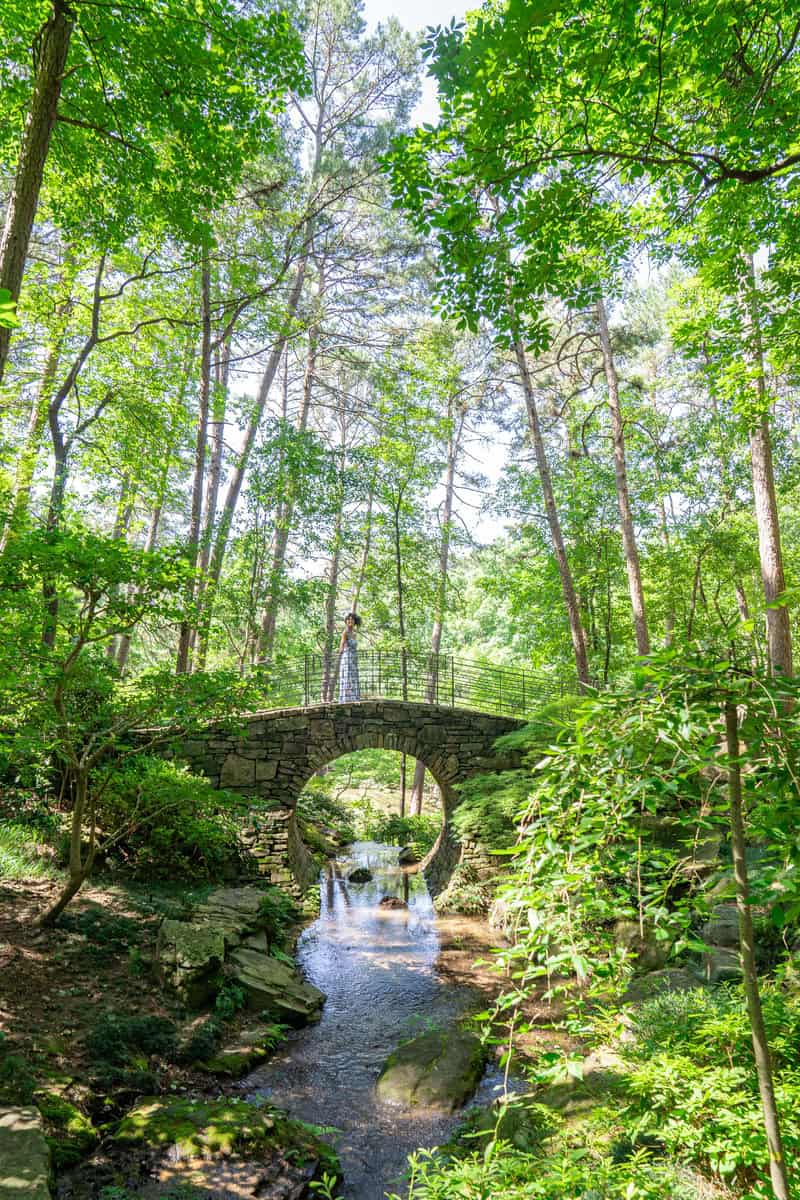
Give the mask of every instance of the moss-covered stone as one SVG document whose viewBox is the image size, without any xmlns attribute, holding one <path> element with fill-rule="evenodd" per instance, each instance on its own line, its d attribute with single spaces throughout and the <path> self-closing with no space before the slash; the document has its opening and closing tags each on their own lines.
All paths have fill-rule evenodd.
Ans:
<svg viewBox="0 0 800 1200">
<path fill-rule="evenodd" d="M 429 1107 L 452 1111 L 462 1105 L 474 1092 L 481 1077 L 485 1063 L 485 1050 L 478 1038 L 466 1032 L 451 1029 L 429 1031 L 401 1045 L 386 1061 L 378 1079 L 377 1090 L 379 1099 L 407 1106 Z"/>
<path fill-rule="evenodd" d="M 40 1089 L 35 1096 L 36 1103 L 44 1121 L 46 1137 L 51 1150 L 54 1165 L 58 1168 L 75 1164 L 91 1151 L 98 1140 L 98 1135 L 90 1119 L 74 1104 L 55 1091 Z"/>
<path fill-rule="evenodd" d="M 234 1078 L 241 1078 L 265 1060 L 276 1045 L 283 1041 L 283 1026 L 269 1025 L 242 1031 L 235 1040 L 224 1046 L 215 1054 L 199 1065 L 201 1069 L 211 1074 Z"/>
<path fill-rule="evenodd" d="M 231 956 L 229 966 L 233 982 L 244 990 L 249 1009 L 265 1012 L 275 1020 L 297 1027 L 319 1019 L 325 999 L 324 993 L 302 979 L 294 969 L 281 961 L 240 946 Z"/>
<path fill-rule="evenodd" d="M 174 1147 L 178 1154 L 217 1153 L 230 1154 L 236 1147 L 269 1141 L 273 1135 L 275 1120 L 272 1110 L 259 1108 L 241 1099 L 198 1100 L 194 1099 L 163 1099 L 154 1097 L 145 1099 L 123 1118 L 114 1136 L 116 1142 L 142 1143 L 152 1147 Z"/>
<path fill-rule="evenodd" d="M 50 1200 L 50 1150 L 44 1135 L 41 1114 L 33 1107 L 10 1107 L 0 1107 L 0 1200 Z"/>
<path fill-rule="evenodd" d="M 526 1097 L 505 1102 L 499 1101 L 485 1107 L 471 1109 L 456 1132 L 456 1142 L 468 1152 L 483 1148 L 491 1138 L 508 1142 L 517 1149 L 526 1153 L 537 1153 L 542 1145 L 558 1128 L 561 1120 L 551 1109 Z"/>
<path fill-rule="evenodd" d="M 318 1163 L 321 1169 L 339 1178 L 340 1169 L 336 1153 L 320 1139 L 312 1128 L 267 1105 L 258 1106 L 241 1099 L 223 1098 L 212 1100 L 171 1099 L 152 1097 L 144 1100 L 122 1119 L 113 1139 L 118 1145 L 140 1145 L 171 1151 L 171 1157 L 230 1155 L 234 1153 L 263 1156 L 280 1153 L 300 1165 Z"/>
<path fill-rule="evenodd" d="M 190 1008 L 200 1008 L 213 999 L 221 982 L 225 948 L 225 938 L 222 930 L 212 926 L 200 926 L 190 922 L 164 919 L 159 930 L 155 956 L 156 973 L 161 983 L 171 988 L 179 999 Z"/>
</svg>

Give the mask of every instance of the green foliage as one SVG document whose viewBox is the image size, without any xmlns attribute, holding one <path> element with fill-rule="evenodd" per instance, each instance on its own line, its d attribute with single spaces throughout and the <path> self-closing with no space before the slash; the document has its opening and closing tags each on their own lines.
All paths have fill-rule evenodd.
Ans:
<svg viewBox="0 0 800 1200">
<path fill-rule="evenodd" d="M 296 809 L 298 817 L 304 825 L 319 829 L 323 836 L 332 836 L 341 844 L 346 844 L 354 840 L 356 835 L 353 823 L 353 815 L 350 806 L 334 798 L 332 794 L 334 783 L 328 775 L 311 778 L 298 799 Z"/>
<path fill-rule="evenodd" d="M 517 817 L 530 792 L 530 776 L 528 772 L 520 770 L 473 777 L 459 788 L 459 803 L 452 815 L 451 822 L 459 838 L 471 840 L 489 849 L 506 849 L 515 843 L 517 836 Z"/>
<path fill-rule="evenodd" d="M 0 1104 L 15 1105 L 24 1105 L 32 1102 L 37 1083 L 33 1068 L 25 1055 L 20 1052 L 6 1034 L 0 1034 Z"/>
<path fill-rule="evenodd" d="M 246 995 L 243 989 L 230 980 L 226 980 L 217 995 L 214 1007 L 215 1015 L 222 1021 L 228 1021 L 246 1005 Z"/>
<path fill-rule="evenodd" d="M 452 873 L 447 888 L 434 899 L 434 907 L 438 913 L 462 913 L 467 915 L 482 916 L 488 912 L 496 894 L 496 885 L 495 881 L 482 878 L 474 866 L 468 862 L 459 862 Z"/>
<path fill-rule="evenodd" d="M 3 822 L 0 826 L 0 879 L 55 878 L 55 872 L 53 864 L 47 854 L 47 849 L 38 838 L 30 825 L 13 822 Z"/>
<path fill-rule="evenodd" d="M 422 859 L 432 847 L 441 830 L 442 821 L 440 815 L 425 813 L 407 815 L 403 817 L 395 813 L 387 813 L 377 808 L 369 799 L 354 803 L 357 835 L 359 839 L 411 847 L 417 859 Z"/>
<path fill-rule="evenodd" d="M 238 852 L 237 833 L 243 807 L 241 798 L 235 794 L 214 789 L 205 779 L 191 774 L 188 769 L 160 759 L 142 755 L 129 759 L 114 770 L 108 779 L 98 805 L 98 821 L 103 830 L 116 834 L 113 852 L 133 874 L 147 878 L 221 879 L 235 864 Z"/>
<path fill-rule="evenodd" d="M 19 321 L 16 315 L 16 305 L 13 299 L 11 292 L 4 288 L 0 288 L 0 328 L 14 328 L 19 325 Z"/>
<path fill-rule="evenodd" d="M 207 1018 L 194 1028 L 190 1036 L 180 1049 L 178 1057 L 180 1061 L 189 1064 L 206 1061 L 212 1057 L 220 1045 L 224 1031 L 221 1013 L 219 1017 L 213 1016 Z"/>
<path fill-rule="evenodd" d="M 77 913 L 63 913 L 59 920 L 59 927 L 87 938 L 90 944 L 87 948 L 93 961 L 101 962 L 134 951 L 142 939 L 142 928 L 140 923 L 134 919 L 111 913 L 98 904 L 90 904 Z"/>
<path fill-rule="evenodd" d="M 584 1200 L 697 1200 L 697 1186 L 694 1180 L 683 1180 L 674 1168 L 651 1160 L 646 1152 L 635 1153 L 626 1161 L 617 1163 L 591 1146 L 574 1146 L 557 1155 L 533 1156 L 499 1140 L 482 1153 L 446 1158 L 434 1151 L 419 1151 L 410 1158 L 408 1200 L 451 1200 L 456 1196 L 465 1200 L 482 1200 L 485 1196 L 505 1200 L 563 1200 L 567 1197 L 580 1197 Z M 389 1200 L 400 1200 L 393 1192 Z"/>
<path fill-rule="evenodd" d="M 176 1044 L 176 1027 L 168 1018 L 153 1016 L 129 1016 L 107 1012 L 98 1018 L 86 1039 L 86 1048 L 91 1057 L 98 1063 L 123 1067 L 130 1064 L 135 1064 L 137 1059 L 154 1057 L 170 1059 L 174 1056 Z"/>
<path fill-rule="evenodd" d="M 700 990 L 666 996 L 648 1002 L 632 1012 L 631 1037 L 621 1048 L 630 1066 L 627 1088 L 630 1099 L 622 1117 L 631 1137 L 654 1137 L 676 1159 L 695 1163 L 754 1198 L 771 1196 L 766 1169 L 767 1149 L 747 1012 L 742 993 L 729 987 L 710 992 Z M 764 1015 L 772 1055 L 784 1147 L 791 1162 L 800 1152 L 800 1072 L 796 1069 L 800 1047 L 800 998 L 767 983 L 762 988 Z"/>
<path fill-rule="evenodd" d="M 265 889 L 259 904 L 259 917 L 267 936 L 269 946 L 283 949 L 289 944 L 292 929 L 300 918 L 296 904 L 290 895 L 275 885 Z"/>
</svg>

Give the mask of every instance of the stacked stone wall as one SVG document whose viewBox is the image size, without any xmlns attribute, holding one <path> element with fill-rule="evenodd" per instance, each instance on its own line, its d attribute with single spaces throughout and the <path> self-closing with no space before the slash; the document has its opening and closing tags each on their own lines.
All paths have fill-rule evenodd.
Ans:
<svg viewBox="0 0 800 1200">
<path fill-rule="evenodd" d="M 302 888 L 313 879 L 313 869 L 294 820 L 294 808 L 299 795 L 315 771 L 341 756 L 361 749 L 378 748 L 396 750 L 423 761 L 440 787 L 444 811 L 443 832 L 423 867 L 432 891 L 441 891 L 464 851 L 451 830 L 450 816 L 458 801 L 457 785 L 477 773 L 504 769 L 518 765 L 517 755 L 499 755 L 493 746 L 497 738 L 520 727 L 524 723 L 516 719 L 428 704 L 383 700 L 372 700 L 340 705 L 321 705 L 304 709 L 274 710 L 253 714 L 227 726 L 220 723 L 184 739 L 177 739 L 166 753 L 187 761 L 192 770 L 208 777 L 212 784 L 261 801 L 253 830 L 245 834 L 247 853 L 259 877 L 285 887 L 295 883 Z"/>
</svg>

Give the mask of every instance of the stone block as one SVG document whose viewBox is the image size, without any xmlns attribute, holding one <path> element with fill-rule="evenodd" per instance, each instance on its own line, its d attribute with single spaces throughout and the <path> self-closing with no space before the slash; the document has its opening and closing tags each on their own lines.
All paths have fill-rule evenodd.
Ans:
<svg viewBox="0 0 800 1200">
<path fill-rule="evenodd" d="M 50 1200 L 50 1150 L 43 1131 L 41 1113 L 34 1107 L 0 1107 L 0 1200 Z"/>
<path fill-rule="evenodd" d="M 255 767 L 255 781 L 262 782 L 275 779 L 277 772 L 277 761 L 273 759 L 266 761 L 262 760 L 256 760 Z"/>
<path fill-rule="evenodd" d="M 255 783 L 255 762 L 244 758 L 240 755 L 235 753 L 229 753 L 225 759 L 220 774 L 220 782 L 222 787 L 240 788 L 249 786 Z"/>
</svg>

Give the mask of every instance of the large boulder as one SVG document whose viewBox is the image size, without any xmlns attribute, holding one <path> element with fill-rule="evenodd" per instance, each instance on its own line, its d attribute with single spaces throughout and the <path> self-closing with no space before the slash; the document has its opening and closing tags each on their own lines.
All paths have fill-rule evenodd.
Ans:
<svg viewBox="0 0 800 1200">
<path fill-rule="evenodd" d="M 708 920 L 702 927 L 702 936 L 704 941 L 711 946 L 725 947 L 738 950 L 739 944 L 739 928 L 738 909 L 736 903 L 720 903 L 715 906 Z"/>
<path fill-rule="evenodd" d="M 197 909 L 193 917 L 193 923 L 219 930 L 224 936 L 226 948 L 230 949 L 239 945 L 250 936 L 265 928 L 269 921 L 260 912 L 265 893 L 256 887 L 245 887 L 221 888 L 214 890 Z"/>
<path fill-rule="evenodd" d="M 0 1200 L 50 1200 L 50 1150 L 42 1128 L 42 1118 L 37 1109 L 32 1107 L 0 1107 Z"/>
<path fill-rule="evenodd" d="M 349 872 L 347 878 L 348 882 L 355 884 L 370 883 L 373 879 L 373 873 L 367 868 L 362 866 L 355 868 Z"/>
<path fill-rule="evenodd" d="M 215 927 L 199 925 L 190 922 L 164 919 L 159 930 L 155 953 L 156 974 L 163 986 L 171 987 L 180 1001 L 190 1008 L 201 1008 L 213 1000 L 220 986 L 225 952 L 225 938 L 222 930 Z"/>
<path fill-rule="evenodd" d="M 687 968 L 673 967 L 652 972 L 634 979 L 628 987 L 623 997 L 624 1003 L 638 1003 L 662 994 L 687 991 L 702 987 L 702 981 Z"/>
<path fill-rule="evenodd" d="M 743 972 L 740 954 L 738 950 L 727 946 L 709 946 L 703 957 L 703 963 L 707 982 L 713 985 L 722 982 L 741 979 Z"/>
<path fill-rule="evenodd" d="M 635 960 L 636 971 L 649 971 L 658 970 L 664 966 L 667 960 L 671 943 L 667 940 L 659 940 L 652 926 L 645 924 L 643 929 L 637 921 L 619 920 L 614 925 L 614 938 L 617 945 L 627 950 Z"/>
<path fill-rule="evenodd" d="M 232 980 L 244 991 L 248 1007 L 263 1012 L 274 1020 L 297 1027 L 319 1019 L 326 996 L 320 990 L 303 980 L 293 968 L 283 962 L 246 947 L 238 947 L 230 956 L 228 967 Z"/>
<path fill-rule="evenodd" d="M 214 1055 L 205 1061 L 197 1064 L 200 1069 L 210 1074 L 224 1077 L 239 1078 L 247 1074 L 267 1059 L 271 1051 L 281 1039 L 280 1028 L 273 1025 L 265 1025 L 239 1031 L 232 1040 L 225 1043 Z"/>
<path fill-rule="evenodd" d="M 377 1095 L 382 1100 L 408 1107 L 415 1106 L 439 1109 L 450 1112 L 461 1106 L 474 1092 L 482 1075 L 486 1057 L 483 1045 L 475 1035 L 458 1030 L 430 1030 L 399 1046 L 383 1065 L 377 1084 Z"/>
<path fill-rule="evenodd" d="M 293 1119 L 267 1103 L 227 1097 L 193 1099 L 169 1097 L 145 1098 L 123 1118 L 111 1140 L 119 1146 L 146 1146 L 167 1152 L 160 1169 L 173 1185 L 169 1193 L 202 1196 L 258 1195 L 279 1197 L 283 1200 L 309 1196 L 308 1181 L 324 1172 L 337 1178 L 341 1172 L 336 1154 L 314 1133 L 313 1128 Z M 242 1177 L 241 1167 L 253 1164 L 251 1188 L 241 1192 L 236 1185 Z M 267 1190 L 266 1183 L 284 1180 L 286 1189 Z M 283 1169 L 288 1164 L 311 1169 L 296 1173 Z M 152 1171 L 146 1155 L 140 1157 L 147 1177 Z M 222 1168 L 221 1175 L 214 1166 L 215 1160 Z"/>
</svg>

